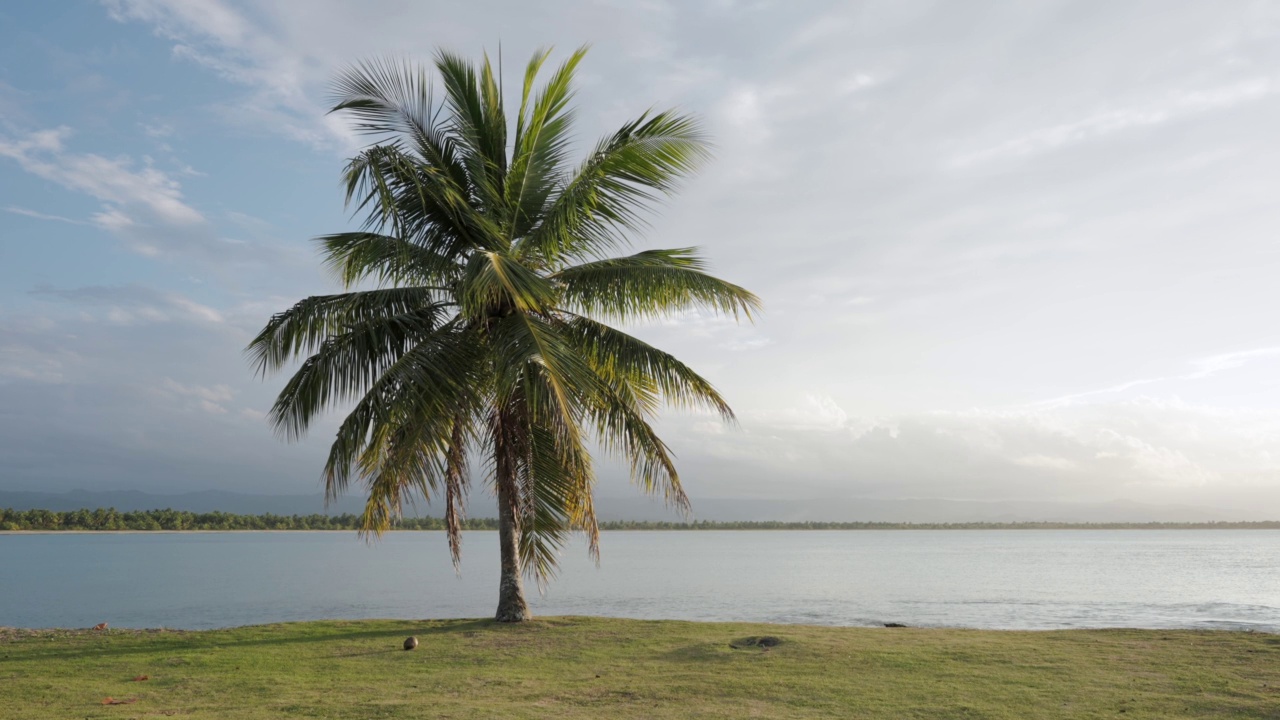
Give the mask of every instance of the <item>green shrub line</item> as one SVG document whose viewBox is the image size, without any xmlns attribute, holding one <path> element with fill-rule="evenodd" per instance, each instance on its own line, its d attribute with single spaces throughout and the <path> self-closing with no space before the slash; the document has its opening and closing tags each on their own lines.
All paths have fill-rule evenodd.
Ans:
<svg viewBox="0 0 1280 720">
<path fill-rule="evenodd" d="M 0 508 L 0 531 L 160 531 L 309 530 L 354 531 L 360 528 L 362 516 L 349 513 L 333 515 L 318 514 L 300 515 L 206 513 L 161 509 L 122 512 L 112 508 L 53 511 L 40 509 L 20 510 Z M 1182 523 L 1178 522 L 1108 523 L 1024 522 L 905 523 L 873 522 L 698 521 L 688 522 L 622 520 L 601 522 L 601 530 L 899 530 L 1066 529 L 1280 529 L 1280 521 Z M 439 531 L 445 529 L 443 519 L 434 517 L 404 517 L 393 521 L 391 529 L 409 531 Z M 497 530 L 497 520 L 493 518 L 470 518 L 463 522 L 463 530 Z"/>
</svg>

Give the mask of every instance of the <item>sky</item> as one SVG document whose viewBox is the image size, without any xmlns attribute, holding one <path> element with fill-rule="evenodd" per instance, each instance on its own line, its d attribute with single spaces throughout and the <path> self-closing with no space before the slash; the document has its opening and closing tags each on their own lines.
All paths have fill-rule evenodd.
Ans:
<svg viewBox="0 0 1280 720">
<path fill-rule="evenodd" d="M 1280 5 L 1268 2 L 807 2 L 445 2 L 302 0 L 87 0 L 81 2 L 0 4 L 0 490 L 134 489 L 168 493 L 213 489 L 269 494 L 314 493 L 336 415 L 295 445 L 278 441 L 263 418 L 284 377 L 256 378 L 241 351 L 269 316 L 303 297 L 339 289 L 319 263 L 311 238 L 356 227 L 338 186 L 342 162 L 365 142 L 325 109 L 334 73 L 361 59 L 388 56 L 426 63 L 437 48 L 502 57 L 511 82 L 535 48 L 554 45 L 557 58 L 590 42 L 577 97 L 580 149 L 650 107 L 676 107 L 700 116 L 715 144 L 715 158 L 659 211 L 637 248 L 700 246 L 717 274 L 757 292 L 766 310 L 752 325 L 694 313 L 635 329 L 640 336 L 678 355 L 720 387 L 740 416 L 736 427 L 702 415 L 667 412 L 657 424 L 676 452 L 689 494 L 707 498 L 922 498 L 1177 503 L 1280 514 L 1280 90 Z M 601 462 L 601 494 L 628 494 L 623 467 Z"/>
</svg>

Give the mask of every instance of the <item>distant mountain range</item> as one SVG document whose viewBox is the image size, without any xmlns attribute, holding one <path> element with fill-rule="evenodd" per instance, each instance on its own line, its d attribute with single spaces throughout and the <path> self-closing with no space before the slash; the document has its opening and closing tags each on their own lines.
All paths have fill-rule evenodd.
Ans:
<svg viewBox="0 0 1280 720">
<path fill-rule="evenodd" d="M 1267 520 L 1280 519 L 1260 512 L 1180 505 L 1162 505 L 1123 501 L 1096 503 L 1074 503 L 1043 501 L 967 501 L 932 499 L 808 499 L 782 500 L 693 498 L 695 519 L 721 521 L 936 522 L 1183 522 Z M 213 490 L 178 494 L 155 494 L 138 491 L 74 491 L 63 493 L 0 491 L 0 506 L 22 510 L 38 508 L 60 511 L 111 506 L 121 511 L 169 508 L 194 512 L 219 511 L 238 514 L 273 514 L 287 515 L 360 513 L 364 502 L 356 495 L 342 498 L 325 510 L 322 495 L 260 495 Z M 597 499 L 597 512 L 601 520 L 679 521 L 681 516 L 646 497 L 601 497 Z M 467 513 L 472 517 L 494 517 L 493 500 L 477 492 Z M 440 515 L 439 508 L 421 504 L 412 515 Z"/>
</svg>

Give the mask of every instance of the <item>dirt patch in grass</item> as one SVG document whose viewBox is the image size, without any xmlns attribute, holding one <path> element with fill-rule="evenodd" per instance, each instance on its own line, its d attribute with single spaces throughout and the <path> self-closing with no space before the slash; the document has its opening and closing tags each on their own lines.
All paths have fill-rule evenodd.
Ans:
<svg viewBox="0 0 1280 720">
<path fill-rule="evenodd" d="M 779 646 L 784 642 L 781 638 L 774 636 L 750 636 L 730 643 L 731 649 L 756 649 L 767 650 Z"/>
</svg>

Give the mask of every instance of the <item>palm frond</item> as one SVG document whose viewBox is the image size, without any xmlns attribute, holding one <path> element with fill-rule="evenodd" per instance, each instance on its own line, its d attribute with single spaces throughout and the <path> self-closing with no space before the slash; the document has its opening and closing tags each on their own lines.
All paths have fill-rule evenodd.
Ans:
<svg viewBox="0 0 1280 720">
<path fill-rule="evenodd" d="M 525 411 L 520 484 L 522 516 L 521 552 L 525 569 L 543 588 L 553 575 L 559 554 L 570 530 L 582 530 L 587 532 L 592 555 L 598 552 L 598 532 L 591 498 L 594 476 L 590 454 L 585 447 L 578 426 L 582 420 L 566 423 L 554 381 L 544 366 L 532 364 L 524 376 L 520 399 Z"/>
<path fill-rule="evenodd" d="M 734 317 L 745 316 L 749 321 L 761 306 L 759 298 L 743 288 L 706 274 L 701 260 L 693 249 L 646 250 L 631 256 L 593 261 L 567 268 L 550 277 L 562 286 L 564 303 L 588 315 L 598 315 L 620 320 L 646 320 L 695 309 L 706 309 Z"/>
<path fill-rule="evenodd" d="M 598 440 L 607 452 L 620 455 L 630 463 L 631 480 L 649 494 L 661 494 L 667 503 L 687 515 L 690 510 L 690 504 L 684 491 L 670 450 L 643 416 L 643 412 L 628 397 L 625 384 L 616 380 L 602 383 L 600 391 L 591 397 L 586 406 L 587 415 L 594 421 Z"/>
<path fill-rule="evenodd" d="M 653 410 L 642 401 L 650 391 L 657 390 L 668 404 L 686 409 L 709 409 L 719 414 L 724 421 L 733 422 L 735 418 L 732 409 L 711 383 L 673 356 L 619 330 L 582 316 L 573 316 L 565 324 L 561 334 L 602 378 L 615 387 L 620 383 L 626 384 L 625 391 L 637 398 L 634 406 L 646 414 Z"/>
<path fill-rule="evenodd" d="M 462 523 L 465 518 L 465 509 L 469 483 L 467 448 L 474 438 L 474 431 L 470 429 L 470 424 L 466 415 L 460 413 L 455 417 L 446 454 L 445 481 L 446 505 L 444 518 L 451 556 L 456 572 L 460 570 L 461 557 Z"/>
<path fill-rule="evenodd" d="M 555 299 L 555 287 L 543 277 L 505 254 L 494 252 L 478 252 L 471 255 L 462 279 L 462 288 L 458 295 L 462 314 L 478 322 L 487 317 L 513 311 L 524 312 L 542 312 L 548 310 Z"/>
<path fill-rule="evenodd" d="M 656 200 L 674 191 L 680 179 L 692 173 L 710 153 L 697 119 L 668 110 L 651 116 L 646 113 L 603 140 L 558 193 L 550 200 L 541 222 L 522 244 L 522 252 L 543 258 L 551 266 L 568 259 L 598 257 L 628 242 L 626 232 L 642 229 L 644 222 L 642 212 Z"/>
<path fill-rule="evenodd" d="M 573 96 L 572 83 L 576 69 L 587 52 L 585 45 L 570 56 L 543 86 L 530 107 L 534 79 L 549 53 L 542 50 L 533 57 L 526 72 L 514 142 L 512 163 L 507 182 L 507 204 L 512 214 L 509 231 L 513 240 L 523 238 L 541 218 L 547 199 L 560 181 L 569 148 L 573 117 L 569 104 Z"/>
<path fill-rule="evenodd" d="M 355 344 L 364 343 L 371 354 L 367 359 L 373 363 L 404 343 L 410 335 L 431 330 L 447 310 L 447 304 L 439 300 L 433 288 L 397 287 L 306 298 L 287 310 L 274 315 L 245 349 L 256 372 L 264 376 L 281 368 L 289 362 L 303 355 L 319 351 L 327 346 L 332 350 L 345 344 L 349 349 L 358 350 Z"/>
<path fill-rule="evenodd" d="M 455 281 L 461 269 L 457 261 L 444 254 L 429 249 L 400 237 L 371 232 L 349 232 L 322 236 L 316 239 L 321 246 L 325 264 L 348 288 L 368 279 L 372 279 L 383 285 L 429 286 L 440 291 L 447 290 L 444 286 Z"/>
<path fill-rule="evenodd" d="M 452 321 L 424 338 L 381 373 L 377 380 L 349 412 L 337 431 L 324 471 L 327 499 L 332 500 L 344 492 L 353 475 L 367 476 L 383 465 L 378 457 L 390 457 L 387 442 L 396 438 L 388 433 L 416 424 L 426 431 L 452 434 L 451 422 L 461 410 L 477 407 L 486 385 L 483 373 L 485 350 L 483 340 L 475 331 L 456 321 Z"/>
<path fill-rule="evenodd" d="M 507 169 L 506 140 L 507 125 L 500 94 L 487 55 L 479 72 L 466 60 L 452 53 L 441 51 L 436 55 L 436 66 L 444 85 L 452 132 L 459 138 L 458 147 L 459 155 L 467 168 L 474 192 L 481 205 L 491 212 L 502 207 Z"/>
<path fill-rule="evenodd" d="M 355 203 L 355 212 L 366 212 L 364 230 L 386 232 L 419 245 L 448 259 L 454 259 L 475 248 L 499 249 L 505 245 L 500 225 L 487 215 L 474 212 L 470 171 L 461 166 L 441 169 L 423 162 L 409 153 L 399 144 L 391 143 L 366 149 L 351 160 L 344 172 L 348 205 Z"/>
<path fill-rule="evenodd" d="M 435 128 L 442 108 L 435 103 L 430 76 L 421 68 L 408 63 L 387 58 L 362 60 L 340 72 L 331 86 L 333 106 L 330 113 L 343 111 L 356 120 L 355 129 L 364 134 L 387 137 L 400 135 L 417 136 L 429 133 Z"/>
<path fill-rule="evenodd" d="M 494 356 L 494 370 L 495 388 L 499 398 L 517 397 L 531 372 L 536 372 L 551 390 L 548 402 L 554 399 L 555 419 L 575 434 L 580 416 L 581 398 L 595 391 L 600 378 L 567 341 L 556 326 L 537 316 L 528 313 L 516 312 L 493 323 L 490 329 L 490 341 Z M 535 405 L 529 412 L 538 413 L 543 409 Z"/>
<path fill-rule="evenodd" d="M 368 488 L 368 500 L 360 534 L 367 537 L 379 535 L 387 530 L 391 519 L 399 517 L 406 501 L 412 505 L 418 497 L 430 504 L 434 496 L 445 495 L 447 534 L 455 568 L 460 564 L 462 504 L 467 493 L 466 446 L 474 431 L 472 424 L 476 408 L 464 404 L 476 400 L 474 396 L 464 393 L 451 398 L 455 404 L 453 416 L 439 412 L 439 404 L 413 399 L 390 406 L 390 418 L 374 425 L 365 448 L 359 454 L 356 465 Z"/>
<path fill-rule="evenodd" d="M 360 455 L 357 464 L 367 487 L 367 499 L 359 533 L 364 538 L 377 537 L 388 530 L 393 519 L 401 517 L 405 502 L 412 503 L 416 495 L 429 502 L 433 493 L 439 490 L 445 472 L 443 455 L 444 447 L 439 418 L 421 418 L 411 422 L 381 423 L 375 427 L 369 443 Z"/>
</svg>

